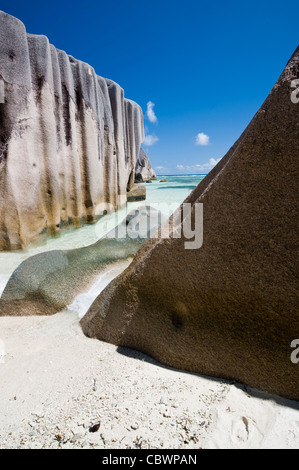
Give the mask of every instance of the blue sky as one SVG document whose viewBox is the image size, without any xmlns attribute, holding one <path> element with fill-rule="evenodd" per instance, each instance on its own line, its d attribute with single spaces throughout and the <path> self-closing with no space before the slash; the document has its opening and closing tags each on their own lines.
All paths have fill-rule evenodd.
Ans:
<svg viewBox="0 0 299 470">
<path fill-rule="evenodd" d="M 52 44 L 79 59 L 91 64 L 99 75 L 113 79 L 125 89 L 125 96 L 139 103 L 144 111 L 147 138 L 144 146 L 158 174 L 195 173 L 206 173 L 227 151 L 239 136 L 267 96 L 298 43 L 298 1 L 244 1 L 156 0 L 56 1 L 47 2 L 35 1 L 1 0 L 0 9 L 17 17 L 25 23 L 28 32 L 47 35 Z"/>
</svg>

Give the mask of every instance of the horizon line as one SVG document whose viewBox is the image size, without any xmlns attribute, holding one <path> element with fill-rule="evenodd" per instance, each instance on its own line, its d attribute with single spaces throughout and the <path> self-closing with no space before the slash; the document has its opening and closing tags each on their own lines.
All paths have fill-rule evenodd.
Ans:
<svg viewBox="0 0 299 470">
<path fill-rule="evenodd" d="M 198 176 L 205 176 L 209 173 L 202 173 L 196 174 L 198 173 L 181 174 L 170 174 L 162 173 L 160 174 L 156 173 L 156 176 L 193 176 L 191 175 Z"/>
</svg>

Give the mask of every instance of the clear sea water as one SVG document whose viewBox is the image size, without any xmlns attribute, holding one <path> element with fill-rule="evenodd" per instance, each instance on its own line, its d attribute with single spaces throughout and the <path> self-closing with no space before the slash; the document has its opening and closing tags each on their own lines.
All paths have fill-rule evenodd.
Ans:
<svg viewBox="0 0 299 470">
<path fill-rule="evenodd" d="M 185 199 L 204 177 L 206 175 L 159 175 L 156 180 L 151 183 L 146 183 L 147 197 L 145 201 L 136 202 L 127 204 L 127 208 L 123 208 L 116 213 L 109 214 L 103 217 L 96 223 L 92 225 L 86 225 L 79 229 L 70 228 L 64 229 L 58 237 L 48 237 L 45 241 L 30 245 L 26 250 L 14 252 L 0 252 L 0 296 L 10 276 L 20 263 L 29 257 L 42 252 L 59 249 L 70 249 L 82 247 L 94 243 L 123 220 L 127 213 L 141 205 L 151 205 L 160 210 L 169 217 L 174 211 Z M 113 278 L 114 274 L 113 270 L 108 272 L 108 276 L 105 276 L 105 285 L 110 279 L 110 272 Z M 167 182 L 159 182 L 166 177 Z"/>
</svg>

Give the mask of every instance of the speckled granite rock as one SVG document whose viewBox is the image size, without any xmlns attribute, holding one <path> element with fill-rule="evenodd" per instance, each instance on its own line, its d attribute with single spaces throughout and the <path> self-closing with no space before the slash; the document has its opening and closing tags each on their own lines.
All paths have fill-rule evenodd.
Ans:
<svg viewBox="0 0 299 470">
<path fill-rule="evenodd" d="M 140 350 L 170 366 L 203 374 L 236 380 L 260 389 L 293 399 L 299 400 L 299 365 L 291 362 L 291 340 L 299 338 L 298 283 L 296 261 L 298 254 L 299 106 L 291 101 L 291 80 L 299 78 L 299 49 L 298 47 L 275 86 L 245 131 L 226 155 L 193 191 L 186 201 L 192 204 L 194 213 L 195 203 L 203 203 L 204 222 L 203 227 L 204 239 L 203 246 L 197 250 L 184 249 L 184 239 L 177 238 L 150 240 L 143 245 L 129 268 L 102 292 L 81 322 L 84 334 L 115 344 Z"/>
<path fill-rule="evenodd" d="M 115 83 L 97 75 L 92 67 L 70 56 L 51 45 L 46 37 L 26 33 L 25 26 L 17 19 L 0 11 L 0 81 L 4 85 L 5 103 L 0 103 L 0 250 L 5 250 L 22 248 L 46 229 L 51 233 L 57 233 L 62 223 L 78 226 L 86 222 L 91 222 L 106 211 L 113 211 L 126 202 L 126 192 L 133 186 L 136 161 L 144 137 L 143 114 L 141 108 L 133 101 L 125 99 L 123 89 Z"/>
</svg>

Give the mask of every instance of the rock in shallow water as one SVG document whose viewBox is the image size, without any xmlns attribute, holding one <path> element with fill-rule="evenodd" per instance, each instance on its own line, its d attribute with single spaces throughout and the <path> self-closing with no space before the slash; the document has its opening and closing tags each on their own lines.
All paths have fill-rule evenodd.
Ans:
<svg viewBox="0 0 299 470">
<path fill-rule="evenodd" d="M 113 81 L 98 76 L 90 65 L 77 60 L 51 45 L 46 37 L 26 33 L 25 26 L 17 19 L 0 11 L 0 76 L 4 87 L 5 103 L 0 103 L 0 250 L 18 249 L 24 247 L 46 229 L 51 233 L 58 233 L 61 223 L 79 226 L 86 222 L 92 222 L 106 211 L 110 212 L 125 204 L 127 189 L 131 189 L 134 182 L 135 165 L 144 136 L 143 113 L 138 104 L 125 98 L 123 89 Z"/>
<path fill-rule="evenodd" d="M 127 215 L 123 222 L 96 243 L 86 247 L 70 250 L 55 250 L 38 254 L 29 258 L 19 265 L 10 278 L 0 300 L 0 316 L 49 315 L 60 311 L 72 303 L 74 299 L 78 294 L 87 290 L 95 279 L 108 265 L 134 256 L 144 241 L 156 231 L 163 219 L 159 211 L 149 206 L 142 206 Z"/>
<path fill-rule="evenodd" d="M 127 193 L 127 200 L 128 202 L 132 202 L 144 200 L 146 199 L 146 189 L 144 184 L 142 184 L 138 183 L 140 184 L 135 184 L 131 190 Z"/>
<path fill-rule="evenodd" d="M 101 293 L 80 323 L 87 336 L 143 351 L 169 366 L 214 376 L 236 380 L 272 393 L 299 400 L 299 365 L 291 362 L 291 341 L 299 335 L 298 284 L 295 262 L 298 251 L 299 104 L 291 100 L 292 82 L 299 79 L 299 47 L 266 100 L 242 135 L 226 155 L 195 189 L 185 202 L 192 204 L 192 216 L 194 220 L 195 203 L 203 203 L 203 245 L 199 250 L 185 249 L 184 238 L 150 240 L 143 245 L 132 264 Z"/>
</svg>

